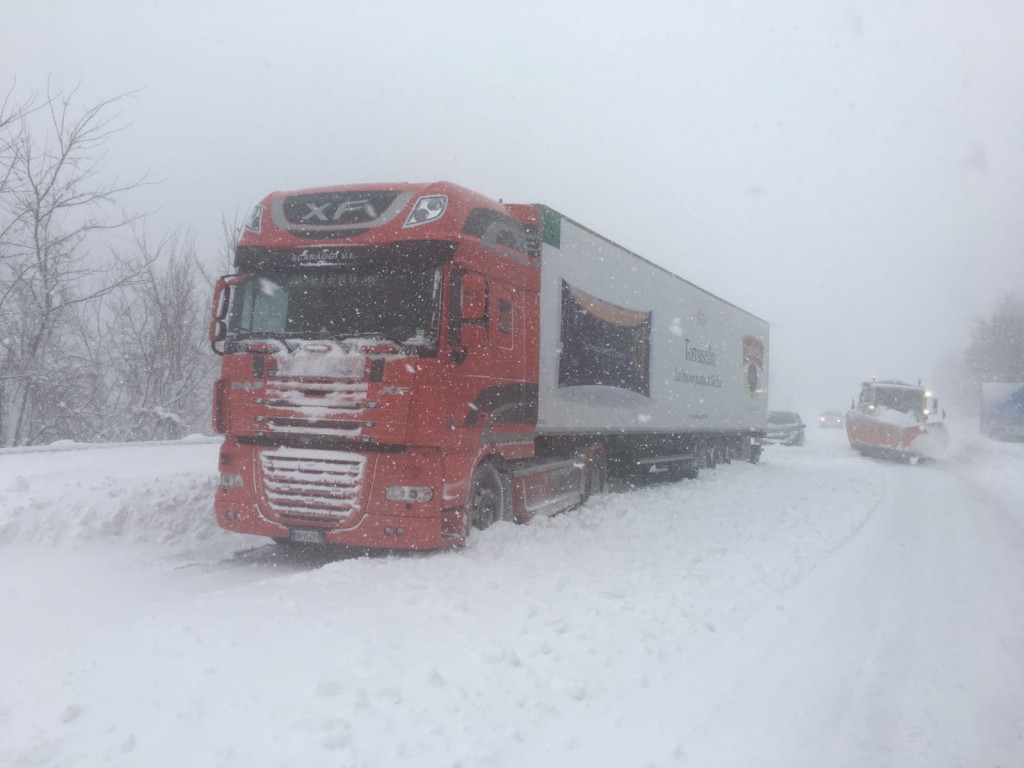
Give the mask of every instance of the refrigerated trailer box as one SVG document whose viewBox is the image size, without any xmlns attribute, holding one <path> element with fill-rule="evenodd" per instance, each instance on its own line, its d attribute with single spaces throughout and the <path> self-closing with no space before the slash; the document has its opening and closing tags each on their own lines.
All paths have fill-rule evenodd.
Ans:
<svg viewBox="0 0 1024 768">
<path fill-rule="evenodd" d="M 981 401 L 980 426 L 982 433 L 997 440 L 1008 441 L 1024 441 L 1024 383 L 996 382 L 987 382 L 982 384 Z"/>
<path fill-rule="evenodd" d="M 443 181 L 433 184 L 377 184 L 272 193 L 255 208 L 236 247 L 235 273 L 217 281 L 210 328 L 211 344 L 223 357 L 214 403 L 214 427 L 225 435 L 215 512 L 222 527 L 290 542 L 334 543 L 377 548 L 435 548 L 460 544 L 474 527 L 564 511 L 604 488 L 609 475 L 634 481 L 650 473 L 686 477 L 733 458 L 756 461 L 765 427 L 769 324 L 542 205 L 504 204 Z"/>
<path fill-rule="evenodd" d="M 769 328 L 766 322 L 675 275 L 547 207 L 539 207 L 545 233 L 541 258 L 540 393 L 539 433 L 723 433 L 764 431 L 766 420 L 766 354 Z"/>
</svg>

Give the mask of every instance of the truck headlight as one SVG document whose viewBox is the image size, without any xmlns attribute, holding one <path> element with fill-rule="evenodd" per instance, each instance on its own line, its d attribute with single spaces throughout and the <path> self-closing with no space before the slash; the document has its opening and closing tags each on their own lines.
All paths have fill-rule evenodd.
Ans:
<svg viewBox="0 0 1024 768">
<path fill-rule="evenodd" d="M 242 474 L 227 472 L 221 472 L 219 478 L 219 486 L 225 488 L 240 488 L 244 486 Z"/>
<path fill-rule="evenodd" d="M 438 219 L 445 213 L 447 202 L 447 196 L 441 195 L 419 197 L 402 228 L 409 228 L 430 222 Z"/>
<path fill-rule="evenodd" d="M 429 487 L 405 486 L 390 486 L 386 492 L 386 498 L 391 501 L 418 502 L 427 502 L 433 499 L 433 489 Z"/>
</svg>

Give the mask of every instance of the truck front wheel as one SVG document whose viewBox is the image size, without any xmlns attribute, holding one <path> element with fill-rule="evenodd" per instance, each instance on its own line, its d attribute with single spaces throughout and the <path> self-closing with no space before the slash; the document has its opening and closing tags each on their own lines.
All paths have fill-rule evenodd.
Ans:
<svg viewBox="0 0 1024 768">
<path fill-rule="evenodd" d="M 508 481 L 496 465 L 490 462 L 485 462 L 476 469 L 473 476 L 468 507 L 468 517 L 471 526 L 483 531 L 495 522 L 511 519 L 511 495 Z"/>
</svg>

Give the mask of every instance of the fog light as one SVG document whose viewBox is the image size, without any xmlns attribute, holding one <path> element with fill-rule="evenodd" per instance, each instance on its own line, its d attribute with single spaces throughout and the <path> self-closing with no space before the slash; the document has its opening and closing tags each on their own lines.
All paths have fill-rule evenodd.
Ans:
<svg viewBox="0 0 1024 768">
<path fill-rule="evenodd" d="M 237 473 L 221 472 L 219 478 L 219 485 L 224 488 L 239 488 L 243 487 L 243 476 Z"/>
<path fill-rule="evenodd" d="M 418 502 L 429 502 L 433 497 L 433 489 L 429 487 L 403 486 L 392 486 L 387 489 L 386 498 L 391 501 Z"/>
</svg>

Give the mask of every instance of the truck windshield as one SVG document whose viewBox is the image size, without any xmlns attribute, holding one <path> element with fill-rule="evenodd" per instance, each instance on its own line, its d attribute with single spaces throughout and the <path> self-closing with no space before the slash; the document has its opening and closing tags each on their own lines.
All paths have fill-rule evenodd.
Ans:
<svg viewBox="0 0 1024 768">
<path fill-rule="evenodd" d="M 441 269 L 378 265 L 358 265 L 267 273 L 253 276 L 236 286 L 228 319 L 228 339 L 240 339 L 264 336 L 301 339 L 328 338 L 339 340 L 375 335 L 401 344 L 436 350 L 440 311 Z"/>
<path fill-rule="evenodd" d="M 911 388 L 893 388 L 875 387 L 875 405 L 906 413 L 920 413 L 924 407 L 924 391 Z"/>
</svg>

